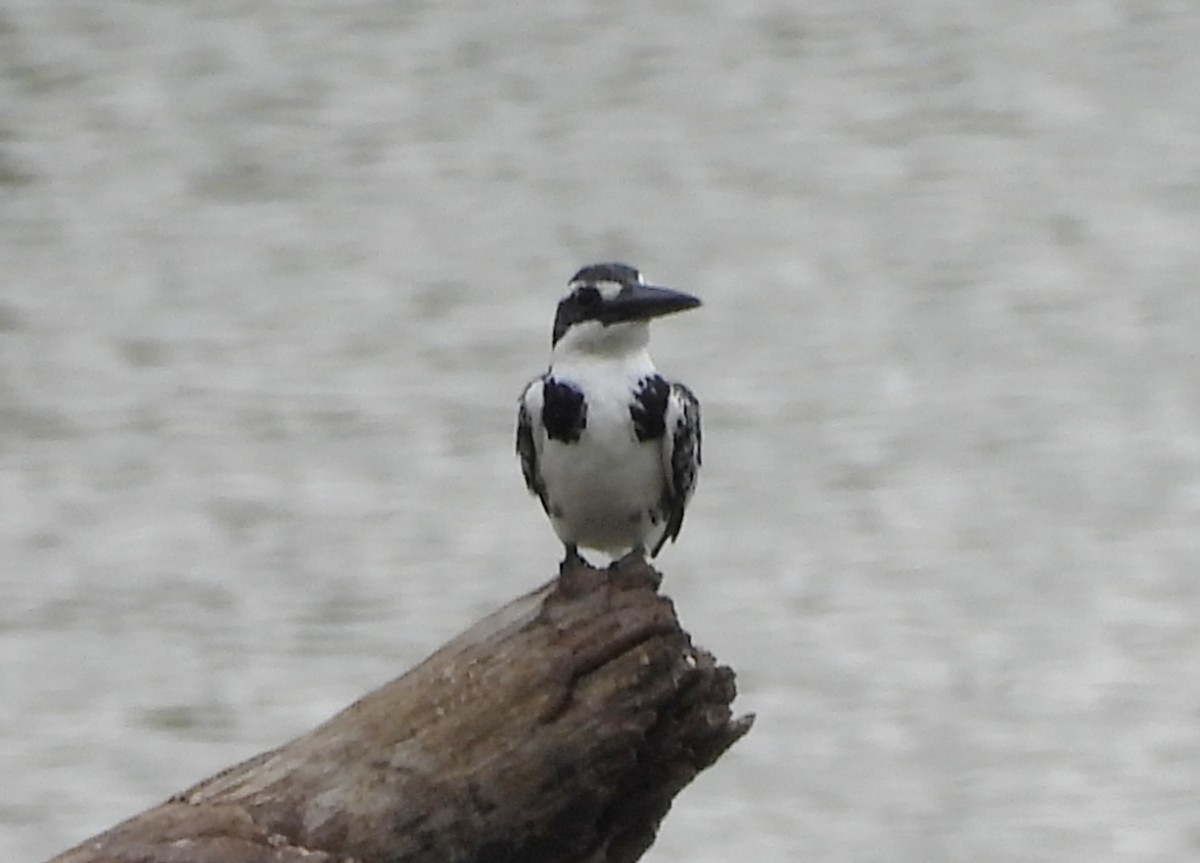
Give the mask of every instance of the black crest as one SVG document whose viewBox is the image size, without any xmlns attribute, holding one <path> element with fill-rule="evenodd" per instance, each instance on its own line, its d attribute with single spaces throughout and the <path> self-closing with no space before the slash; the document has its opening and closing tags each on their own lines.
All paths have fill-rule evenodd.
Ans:
<svg viewBox="0 0 1200 863">
<path fill-rule="evenodd" d="M 560 301 L 556 311 L 552 337 L 552 345 L 556 344 L 572 325 L 588 320 L 601 318 L 604 306 L 604 299 L 596 284 L 613 283 L 624 285 L 638 285 L 642 279 L 640 272 L 634 267 L 620 263 L 601 263 L 585 266 L 574 275 L 568 284 L 576 285 L 574 290 Z"/>
<path fill-rule="evenodd" d="M 638 284 L 641 280 L 641 273 L 634 267 L 620 262 L 609 262 L 588 265 L 580 269 L 570 280 L 570 284 L 579 283 L 594 284 L 600 282 L 612 282 L 620 284 Z"/>
</svg>

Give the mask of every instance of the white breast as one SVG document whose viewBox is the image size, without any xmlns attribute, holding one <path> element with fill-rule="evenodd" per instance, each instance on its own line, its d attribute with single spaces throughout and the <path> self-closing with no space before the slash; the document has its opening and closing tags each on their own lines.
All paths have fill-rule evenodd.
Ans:
<svg viewBox="0 0 1200 863">
<path fill-rule="evenodd" d="M 629 409 L 636 383 L 655 371 L 648 355 L 644 352 L 619 360 L 608 358 L 557 364 L 552 372 L 556 379 L 573 384 L 583 392 L 587 408 L 586 424 L 578 441 L 567 443 L 546 439 L 540 457 L 553 526 L 562 541 L 615 554 L 649 543 L 651 534 L 662 517 L 656 512 L 663 497 L 664 479 L 660 440 L 638 442 Z"/>
</svg>

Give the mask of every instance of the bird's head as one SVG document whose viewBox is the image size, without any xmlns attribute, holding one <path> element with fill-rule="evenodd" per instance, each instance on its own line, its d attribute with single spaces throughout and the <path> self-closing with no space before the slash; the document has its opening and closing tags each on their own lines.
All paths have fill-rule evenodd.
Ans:
<svg viewBox="0 0 1200 863">
<path fill-rule="evenodd" d="M 634 267 L 619 263 L 601 263 L 587 266 L 578 271 L 569 282 L 569 289 L 558 305 L 553 328 L 552 344 L 556 351 L 620 354 L 644 347 L 648 341 L 648 324 L 651 319 L 700 306 L 701 301 L 693 295 L 669 288 L 646 284 L 640 272 Z"/>
</svg>

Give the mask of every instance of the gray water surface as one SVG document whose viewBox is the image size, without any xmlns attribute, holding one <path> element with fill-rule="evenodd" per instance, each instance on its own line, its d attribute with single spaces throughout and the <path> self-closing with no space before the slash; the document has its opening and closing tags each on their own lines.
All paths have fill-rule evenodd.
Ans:
<svg viewBox="0 0 1200 863">
<path fill-rule="evenodd" d="M 546 363 L 552 305 L 578 265 L 615 258 L 705 298 L 705 308 L 656 327 L 659 366 L 690 381 L 705 403 L 705 472 L 679 542 L 659 559 L 685 625 L 739 675 L 742 708 L 760 714 L 753 733 L 680 796 L 648 861 L 1178 861 L 1200 858 L 1200 291 L 1200 11 L 1175 2 L 816 2 L 479 4 L 416 2 L 272 3 L 0 0 L 0 784 L 0 860 L 41 860 L 233 762 L 289 739 L 410 666 L 477 617 L 551 577 L 560 551 L 511 455 L 516 393 Z"/>
</svg>

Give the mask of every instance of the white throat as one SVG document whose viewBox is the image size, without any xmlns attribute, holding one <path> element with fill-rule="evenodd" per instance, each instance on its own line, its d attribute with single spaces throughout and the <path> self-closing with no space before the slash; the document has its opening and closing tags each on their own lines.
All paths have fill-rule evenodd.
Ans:
<svg viewBox="0 0 1200 863">
<path fill-rule="evenodd" d="M 551 359 L 550 369 L 555 376 L 576 382 L 586 388 L 617 386 L 624 394 L 633 383 L 656 371 L 648 350 L 649 328 L 647 322 L 633 322 L 616 324 L 605 327 L 595 321 L 572 326 L 555 347 Z"/>
<path fill-rule="evenodd" d="M 647 351 L 649 341 L 649 324 L 645 321 L 634 321 L 611 324 L 606 326 L 596 321 L 586 321 L 571 326 L 554 347 L 553 352 L 554 362 L 574 356 L 590 356 L 596 359 L 603 358 L 619 359 Z"/>
</svg>

